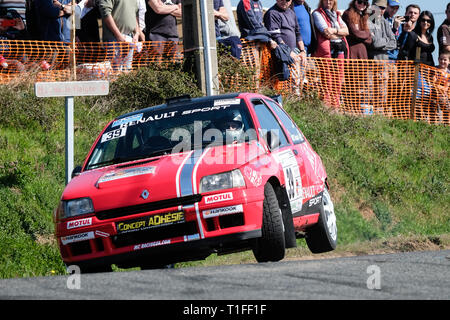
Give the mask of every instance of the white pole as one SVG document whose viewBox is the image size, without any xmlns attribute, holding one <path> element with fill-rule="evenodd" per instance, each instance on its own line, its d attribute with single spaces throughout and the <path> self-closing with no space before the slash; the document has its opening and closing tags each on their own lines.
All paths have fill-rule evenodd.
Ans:
<svg viewBox="0 0 450 320">
<path fill-rule="evenodd" d="M 74 97 L 66 97 L 65 100 L 65 178 L 66 186 L 70 182 L 74 164 L 74 125 L 73 127 L 74 121 L 73 117 L 74 111 Z"/>
<path fill-rule="evenodd" d="M 213 82 L 211 69 L 212 69 L 211 63 L 210 48 L 209 26 L 208 17 L 208 7 L 207 0 L 200 0 L 200 5 L 202 22 L 203 44 L 204 49 L 205 67 L 206 94 L 209 96 L 214 94 L 213 87 Z M 210 5 L 213 3 L 210 1 Z"/>
</svg>

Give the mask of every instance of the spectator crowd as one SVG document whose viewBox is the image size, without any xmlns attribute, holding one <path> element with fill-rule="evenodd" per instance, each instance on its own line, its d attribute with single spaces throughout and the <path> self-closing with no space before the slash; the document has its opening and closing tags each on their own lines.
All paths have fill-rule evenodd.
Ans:
<svg viewBox="0 0 450 320">
<path fill-rule="evenodd" d="M 399 14 L 401 0 L 355 0 L 350 0 L 347 9 L 343 13 L 337 10 L 337 0 L 320 0 L 317 9 L 312 9 L 305 0 L 274 0 L 275 4 L 264 13 L 261 0 L 240 0 L 237 6 L 237 24 L 234 17 L 229 0 L 213 0 L 216 38 L 218 42 L 229 48 L 233 56 L 240 58 L 242 45 L 240 39 L 255 40 L 270 43 L 271 48 L 292 61 L 304 61 L 306 56 L 360 59 L 395 60 L 414 60 L 418 58 L 420 62 L 432 66 L 443 66 L 439 61 L 448 59 L 450 52 L 450 3 L 445 7 L 446 19 L 438 26 L 437 36 L 439 60 L 436 64 L 432 54 L 436 50 L 432 34 L 436 24 L 432 13 L 413 4 L 407 6 L 403 15 Z M 76 40 L 83 42 L 119 42 L 160 41 L 179 42 L 177 19 L 182 16 L 182 0 L 76 0 L 76 5 L 72 8 L 72 0 L 0 0 L 0 39 L 21 40 L 70 41 L 71 17 L 75 16 L 76 26 Z M 99 18 L 102 22 L 101 38 L 99 31 Z M 420 56 L 416 57 L 416 48 L 420 48 Z"/>
<path fill-rule="evenodd" d="M 304 65 L 308 56 L 342 59 L 411 60 L 439 68 L 443 74 L 435 77 L 445 84 L 450 76 L 450 2 L 445 7 L 446 18 L 439 26 L 437 32 L 437 49 L 432 35 L 436 24 L 432 13 L 413 4 L 406 6 L 404 14 L 399 14 L 402 0 L 355 0 L 349 0 L 348 7 L 344 12 L 338 11 L 338 0 L 320 0 L 316 9 L 311 8 L 305 0 L 274 0 L 274 5 L 264 12 L 261 0 L 240 0 L 236 9 L 236 20 L 229 0 L 211 0 L 213 5 L 216 39 L 219 44 L 228 49 L 235 58 L 240 59 L 242 46 L 241 39 L 251 40 L 269 44 L 275 58 L 278 78 L 282 80 L 288 79 L 293 65 Z M 164 44 L 159 49 L 160 55 L 173 49 L 173 44 L 179 42 L 177 19 L 182 17 L 182 0 L 76 0 L 75 6 L 71 0 L 0 0 L 0 40 L 18 40 L 71 41 L 72 23 L 76 29 L 76 42 L 103 42 L 106 49 L 107 59 L 124 71 L 131 70 L 134 52 L 142 49 L 142 41 L 160 41 Z M 343 77 L 343 64 L 338 64 L 320 77 L 339 90 Z M 440 52 L 437 64 L 433 59 L 433 53 L 436 49 Z M 297 69 L 298 75 L 302 79 L 302 69 Z M 124 47 L 117 44 L 125 42 L 130 45 Z M 294 85 L 300 88 L 300 81 Z M 0 55 L 0 63 L 5 59 Z M 102 26 L 99 31 L 99 20 Z M 339 104 L 338 97 L 335 103 Z"/>
</svg>

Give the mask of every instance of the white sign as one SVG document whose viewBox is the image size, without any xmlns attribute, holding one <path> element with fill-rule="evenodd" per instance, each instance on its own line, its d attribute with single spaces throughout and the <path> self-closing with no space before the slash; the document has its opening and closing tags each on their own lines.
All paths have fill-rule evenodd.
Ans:
<svg viewBox="0 0 450 320">
<path fill-rule="evenodd" d="M 37 97 L 64 97 L 83 96 L 106 95 L 109 93 L 109 81 L 70 81 L 66 82 L 39 82 L 35 83 L 35 93 Z"/>
</svg>

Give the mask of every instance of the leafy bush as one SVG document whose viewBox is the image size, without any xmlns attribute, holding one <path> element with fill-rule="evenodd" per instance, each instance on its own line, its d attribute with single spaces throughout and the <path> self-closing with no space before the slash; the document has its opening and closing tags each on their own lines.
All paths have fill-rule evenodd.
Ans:
<svg viewBox="0 0 450 320">
<path fill-rule="evenodd" d="M 97 99 L 96 106 L 105 111 L 114 111 L 117 115 L 126 112 L 140 109 L 160 104 L 167 98 L 188 94 L 193 97 L 197 97 L 203 95 L 195 83 L 193 77 L 183 71 L 181 66 L 175 64 L 167 67 L 163 66 L 153 65 L 139 69 L 128 74 L 121 75 L 117 80 L 111 83 L 109 96 Z"/>
</svg>

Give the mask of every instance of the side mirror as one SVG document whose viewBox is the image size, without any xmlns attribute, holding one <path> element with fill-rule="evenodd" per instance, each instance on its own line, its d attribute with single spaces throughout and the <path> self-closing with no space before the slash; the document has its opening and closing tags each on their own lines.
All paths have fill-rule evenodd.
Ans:
<svg viewBox="0 0 450 320">
<path fill-rule="evenodd" d="M 82 168 L 81 166 L 76 166 L 73 170 L 71 176 L 72 179 L 77 176 L 80 175 Z"/>
<path fill-rule="evenodd" d="M 275 101 L 276 101 L 281 107 L 283 103 L 282 99 L 282 95 L 280 94 L 278 95 L 270 96 L 270 98 L 271 98 Z"/>
<path fill-rule="evenodd" d="M 278 134 L 275 131 L 271 130 L 267 132 L 265 136 L 265 139 L 268 145 L 270 150 L 273 150 L 279 147 L 280 146 L 280 142 Z"/>
</svg>

